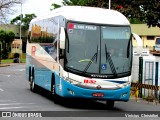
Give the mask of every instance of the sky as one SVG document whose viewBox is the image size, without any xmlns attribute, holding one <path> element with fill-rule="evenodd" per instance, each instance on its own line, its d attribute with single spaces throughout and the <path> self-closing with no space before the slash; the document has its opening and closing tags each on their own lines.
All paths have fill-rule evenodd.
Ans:
<svg viewBox="0 0 160 120">
<path fill-rule="evenodd" d="M 22 14 L 31 14 L 33 13 L 37 16 L 45 15 L 46 13 L 50 11 L 51 5 L 52 3 L 61 4 L 62 4 L 62 0 L 21 0 L 24 1 L 22 5 Z M 17 16 L 21 14 L 21 5 L 19 5 L 21 4 L 17 5 L 13 8 L 16 10 L 15 14 L 10 17 L 11 19 L 16 17 Z"/>
</svg>

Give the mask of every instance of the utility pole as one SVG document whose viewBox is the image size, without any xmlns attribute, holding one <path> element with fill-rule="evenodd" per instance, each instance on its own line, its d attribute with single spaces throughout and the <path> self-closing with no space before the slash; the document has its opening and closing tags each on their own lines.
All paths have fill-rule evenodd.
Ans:
<svg viewBox="0 0 160 120">
<path fill-rule="evenodd" d="M 0 65 L 1 63 L 1 52 L 2 54 L 1 49 L 1 43 L 0 46 Z"/>
<path fill-rule="evenodd" d="M 21 3 L 20 2 L 21 6 L 21 10 L 20 21 L 20 41 L 21 39 L 21 30 L 22 18 L 22 0 L 20 1 Z"/>
<path fill-rule="evenodd" d="M 111 7 L 111 0 L 109 0 L 109 10 Z"/>
<path fill-rule="evenodd" d="M 20 21 L 20 41 L 22 41 L 22 28 L 21 30 L 22 26 L 22 16 L 23 18 L 22 13 L 22 0 L 20 2 L 21 6 L 21 10 Z M 19 63 L 20 61 L 21 56 L 22 58 L 22 53 L 18 53 L 20 54 L 19 59 Z"/>
</svg>

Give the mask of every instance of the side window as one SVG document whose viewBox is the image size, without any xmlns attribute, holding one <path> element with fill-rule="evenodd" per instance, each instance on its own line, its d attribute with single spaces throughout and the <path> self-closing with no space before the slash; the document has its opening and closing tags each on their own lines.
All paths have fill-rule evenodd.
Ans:
<svg viewBox="0 0 160 120">
<path fill-rule="evenodd" d="M 154 40 L 155 37 L 153 36 L 147 36 L 147 40 Z"/>
<path fill-rule="evenodd" d="M 57 27 L 57 25 L 55 25 L 55 21 L 52 20 L 52 18 L 48 18 L 50 19 L 45 19 L 38 21 L 35 22 L 30 25 L 30 27 L 28 37 L 29 42 L 36 43 L 53 43 L 55 41 L 57 34 L 56 34 L 57 32 L 55 27 Z"/>
<path fill-rule="evenodd" d="M 38 21 L 33 23 L 32 23 L 30 27 L 31 27 L 30 30 L 31 30 L 29 34 L 30 34 L 30 42 L 35 43 L 40 42 L 41 33 L 41 29 L 40 22 Z"/>
</svg>

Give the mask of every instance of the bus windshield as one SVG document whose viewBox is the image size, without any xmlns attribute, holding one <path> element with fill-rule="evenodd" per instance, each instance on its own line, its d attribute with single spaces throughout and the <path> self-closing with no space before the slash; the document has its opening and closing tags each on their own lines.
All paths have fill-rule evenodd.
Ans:
<svg viewBox="0 0 160 120">
<path fill-rule="evenodd" d="M 67 26 L 67 39 L 68 39 L 66 44 L 66 59 L 65 68 L 71 72 L 76 73 L 78 73 L 85 76 L 99 77 L 103 77 L 104 76 L 108 78 L 119 77 L 124 77 L 130 74 L 131 72 L 131 65 L 132 59 L 131 61 L 132 53 L 131 34 L 130 27 L 128 26 L 112 26 L 84 24 L 78 23 L 71 23 L 69 22 Z"/>
</svg>

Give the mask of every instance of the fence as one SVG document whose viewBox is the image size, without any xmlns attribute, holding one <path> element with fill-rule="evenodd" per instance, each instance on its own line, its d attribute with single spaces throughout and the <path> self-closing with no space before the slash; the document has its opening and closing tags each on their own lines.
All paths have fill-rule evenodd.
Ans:
<svg viewBox="0 0 160 120">
<path fill-rule="evenodd" d="M 136 98 L 136 102 L 138 98 L 140 94 L 139 95 L 139 90 L 142 88 L 146 90 L 147 89 L 148 90 L 150 94 L 147 95 L 149 96 L 142 96 L 142 98 L 147 100 L 149 102 L 154 102 L 154 100 L 157 104 L 159 102 L 160 104 L 160 96 L 156 96 L 159 95 L 155 93 L 159 92 L 160 88 L 160 86 L 148 85 L 148 84 L 134 83 L 132 81 L 131 85 L 132 89 L 131 87 L 131 95 L 134 95 Z"/>
<path fill-rule="evenodd" d="M 137 70 L 134 70 L 135 66 L 134 65 L 133 71 L 139 71 L 137 76 L 132 78 L 132 90 L 136 90 L 134 89 L 138 88 L 138 96 L 141 98 L 147 99 L 151 101 L 155 100 L 159 100 L 160 92 L 159 93 L 160 86 L 159 88 L 160 84 L 160 58 L 158 58 L 155 56 L 149 56 L 145 57 L 138 57 L 139 61 L 138 64 L 138 68 L 135 69 Z M 135 78 L 137 78 L 138 75 L 138 78 L 138 83 L 135 82 Z"/>
</svg>

